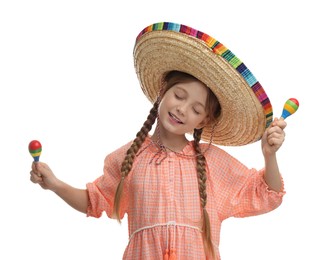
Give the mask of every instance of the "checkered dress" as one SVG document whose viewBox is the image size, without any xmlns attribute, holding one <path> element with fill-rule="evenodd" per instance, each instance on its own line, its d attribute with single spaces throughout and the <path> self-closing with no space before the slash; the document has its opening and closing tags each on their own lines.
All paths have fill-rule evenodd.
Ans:
<svg viewBox="0 0 330 260">
<path fill-rule="evenodd" d="M 120 213 L 120 217 L 128 216 L 129 242 L 124 253 L 123 259 L 161 260 L 166 250 L 175 250 L 177 259 L 201 260 L 205 259 L 201 229 L 201 210 L 195 157 L 178 155 L 172 152 L 160 152 L 148 137 L 142 146 L 131 171 L 125 181 Z M 207 208 L 210 218 L 214 248 L 216 253 L 216 259 L 220 259 L 219 249 L 221 222 L 227 218 L 232 217 L 244 217 L 262 214 L 277 208 L 281 203 L 284 192 L 274 192 L 269 189 L 263 178 L 264 170 L 249 169 L 227 153 L 218 147 L 211 145 L 205 154 L 207 171 Z M 87 184 L 90 202 L 88 209 L 87 216 L 100 217 L 105 211 L 108 217 L 112 217 L 114 196 L 121 177 L 120 171 L 122 162 L 130 143 L 129 143 L 105 157 L 104 174 L 91 183 Z M 195 154 L 191 141 L 181 152 L 187 155 Z M 206 149 L 209 144 L 201 144 L 202 150 Z"/>
</svg>

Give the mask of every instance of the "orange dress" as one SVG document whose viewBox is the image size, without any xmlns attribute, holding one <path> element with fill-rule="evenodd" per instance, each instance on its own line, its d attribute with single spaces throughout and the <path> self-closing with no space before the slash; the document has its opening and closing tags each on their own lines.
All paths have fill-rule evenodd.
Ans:
<svg viewBox="0 0 330 260">
<path fill-rule="evenodd" d="M 176 258 L 182 260 L 205 260 L 201 229 L 201 209 L 196 168 L 196 158 L 191 156 L 194 152 L 192 142 L 187 143 L 182 152 L 185 156 L 170 152 L 159 152 L 158 147 L 154 145 L 148 136 L 134 162 L 133 167 L 125 181 L 120 214 L 121 219 L 126 213 L 128 221 L 129 241 L 122 259 L 162 260 L 166 250 L 175 249 Z M 208 144 L 201 143 L 202 150 L 206 150 L 205 154 L 207 171 L 207 208 L 210 218 L 212 233 L 212 239 L 216 254 L 216 259 L 220 259 L 219 249 L 221 222 L 230 217 L 246 217 L 266 213 L 276 208 L 281 204 L 284 192 L 275 192 L 269 189 L 263 178 L 264 170 L 249 169 L 219 147 L 212 145 L 207 150 Z M 105 157 L 104 174 L 91 183 L 87 184 L 90 202 L 86 216 L 100 217 L 105 211 L 108 217 L 112 217 L 114 196 L 116 189 L 121 177 L 120 172 L 122 162 L 130 142 Z"/>
</svg>

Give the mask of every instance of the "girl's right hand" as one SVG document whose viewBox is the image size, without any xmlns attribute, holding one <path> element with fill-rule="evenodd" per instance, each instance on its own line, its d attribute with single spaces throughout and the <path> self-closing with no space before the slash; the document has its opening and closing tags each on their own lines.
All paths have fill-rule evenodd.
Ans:
<svg viewBox="0 0 330 260">
<path fill-rule="evenodd" d="M 59 181 L 54 174 L 47 164 L 40 162 L 33 162 L 32 165 L 32 169 L 30 172 L 30 179 L 32 183 L 38 184 L 44 189 L 48 189 L 54 191 L 55 191 L 59 183 Z"/>
</svg>

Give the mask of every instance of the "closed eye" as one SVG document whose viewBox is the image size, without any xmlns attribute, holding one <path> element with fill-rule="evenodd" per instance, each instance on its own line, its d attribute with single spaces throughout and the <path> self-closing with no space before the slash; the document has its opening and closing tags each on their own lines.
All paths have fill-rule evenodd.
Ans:
<svg viewBox="0 0 330 260">
<path fill-rule="evenodd" d="M 176 94 L 175 93 L 175 97 L 179 100 L 183 100 L 184 98 Z"/>
<path fill-rule="evenodd" d="M 201 114 L 198 110 L 197 111 L 194 107 L 193 110 L 195 114 L 200 115 Z"/>
</svg>

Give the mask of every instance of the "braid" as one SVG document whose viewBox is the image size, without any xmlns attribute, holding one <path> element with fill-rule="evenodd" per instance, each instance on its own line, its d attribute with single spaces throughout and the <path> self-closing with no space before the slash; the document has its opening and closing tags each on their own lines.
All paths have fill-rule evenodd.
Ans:
<svg viewBox="0 0 330 260">
<path fill-rule="evenodd" d="M 208 213 L 206 209 L 207 200 L 206 185 L 206 180 L 207 180 L 205 163 L 206 161 L 204 156 L 201 150 L 199 143 L 200 142 L 203 129 L 194 129 L 193 138 L 194 136 L 194 148 L 196 152 L 197 166 L 197 172 L 199 188 L 200 199 L 202 208 L 203 216 L 202 221 L 203 219 L 202 230 L 203 232 L 204 248 L 206 255 L 211 256 L 212 260 L 214 257 L 214 251 L 211 238 L 211 230 L 210 221 Z"/>
<path fill-rule="evenodd" d="M 129 149 L 127 150 L 126 155 L 121 167 L 121 178 L 120 182 L 117 187 L 115 195 L 114 204 L 114 212 L 113 214 L 117 219 L 120 223 L 120 204 L 123 190 L 124 178 L 128 175 L 131 170 L 135 157 L 141 146 L 145 140 L 155 121 L 157 117 L 158 111 L 159 101 L 158 103 L 158 99 L 154 104 L 148 115 L 147 119 L 140 130 L 136 135 L 136 137 L 133 142 Z"/>
</svg>

